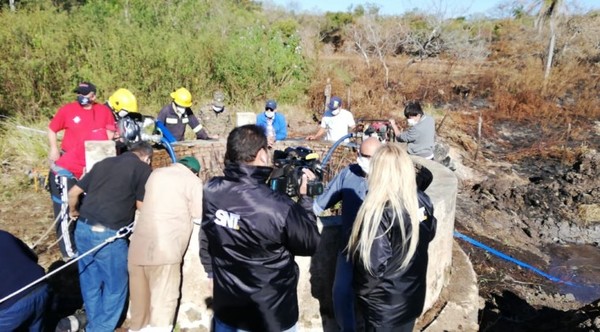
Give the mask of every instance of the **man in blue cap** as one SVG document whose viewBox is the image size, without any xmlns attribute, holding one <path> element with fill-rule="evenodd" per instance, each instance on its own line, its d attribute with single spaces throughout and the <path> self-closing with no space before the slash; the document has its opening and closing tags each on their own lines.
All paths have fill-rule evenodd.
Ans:
<svg viewBox="0 0 600 332">
<path fill-rule="evenodd" d="M 320 128 L 316 134 L 306 137 L 307 140 L 316 140 L 321 138 L 326 133 L 326 141 L 335 142 L 348 133 L 356 124 L 353 116 L 351 112 L 342 108 L 342 101 L 340 97 L 335 96 L 331 98 L 328 109 L 324 114 L 320 124 Z"/>
<path fill-rule="evenodd" d="M 277 112 L 277 105 L 276 101 L 272 100 L 267 100 L 265 107 L 265 111 L 261 113 L 257 116 L 256 125 L 260 127 L 264 130 L 268 140 L 270 147 L 276 141 L 286 140 L 287 136 L 287 124 L 285 118 L 283 114 Z"/>
</svg>

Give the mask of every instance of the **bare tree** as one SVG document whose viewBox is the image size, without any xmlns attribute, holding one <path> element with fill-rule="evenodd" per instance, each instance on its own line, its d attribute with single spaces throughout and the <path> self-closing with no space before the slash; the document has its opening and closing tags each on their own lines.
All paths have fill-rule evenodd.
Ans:
<svg viewBox="0 0 600 332">
<path fill-rule="evenodd" d="M 401 27 L 396 20 L 388 19 L 383 19 L 376 13 L 370 13 L 361 17 L 348 29 L 346 34 L 353 42 L 353 49 L 361 55 L 365 60 L 367 66 L 371 66 L 370 57 L 376 58 L 381 64 L 385 72 L 385 86 L 389 86 L 389 67 L 386 59 L 393 54 L 397 48 L 400 40 L 403 35 Z"/>
<path fill-rule="evenodd" d="M 523 8 L 525 8 L 525 12 L 530 13 L 537 12 L 535 15 L 534 27 L 537 31 L 538 35 L 542 36 L 546 22 L 548 22 L 549 28 L 548 47 L 546 53 L 544 67 L 544 87 L 550 75 L 554 59 L 555 50 L 558 37 L 558 29 L 559 19 L 566 14 L 566 1 L 562 0 L 521 0 L 517 3 L 521 3 Z"/>
<path fill-rule="evenodd" d="M 554 52 L 556 44 L 557 34 L 557 20 L 562 11 L 564 2 L 563 0 L 535 0 L 535 4 L 540 6 L 539 12 L 535 21 L 535 26 L 538 30 L 538 33 L 541 34 L 543 26 L 546 20 L 549 21 L 550 31 L 550 35 L 545 66 L 544 77 L 545 82 L 546 82 L 550 74 L 554 56 Z"/>
<path fill-rule="evenodd" d="M 490 53 L 489 47 L 491 38 L 484 28 L 486 18 L 478 20 L 471 19 L 469 22 L 464 22 L 451 28 L 449 27 L 444 27 L 442 36 L 443 42 L 444 52 L 451 55 L 453 59 L 464 60 L 484 60 Z"/>
<path fill-rule="evenodd" d="M 366 63 L 367 67 L 370 67 L 370 60 L 368 50 L 367 38 L 364 30 L 361 26 L 357 25 L 352 25 L 349 29 L 349 36 L 353 43 L 355 50 L 362 56 Z"/>
</svg>

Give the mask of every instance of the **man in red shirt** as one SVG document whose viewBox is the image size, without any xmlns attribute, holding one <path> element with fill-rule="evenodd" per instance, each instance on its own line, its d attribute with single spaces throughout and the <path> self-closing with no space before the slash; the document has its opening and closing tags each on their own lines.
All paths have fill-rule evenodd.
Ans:
<svg viewBox="0 0 600 332">
<path fill-rule="evenodd" d="M 75 257 L 77 253 L 72 239 L 74 224 L 69 221 L 67 192 L 85 172 L 85 141 L 92 140 L 109 140 L 113 138 L 116 129 L 114 118 L 110 109 L 106 106 L 96 102 L 96 87 L 90 82 L 81 82 L 74 91 L 77 95 L 77 101 L 69 103 L 61 107 L 50 122 L 48 127 L 49 151 L 49 158 L 51 165 L 49 180 L 51 196 L 53 201 L 54 214 L 57 221 L 57 237 L 61 237 L 60 248 L 64 259 Z M 59 150 L 57 139 L 57 133 L 64 130 L 64 136 Z"/>
</svg>

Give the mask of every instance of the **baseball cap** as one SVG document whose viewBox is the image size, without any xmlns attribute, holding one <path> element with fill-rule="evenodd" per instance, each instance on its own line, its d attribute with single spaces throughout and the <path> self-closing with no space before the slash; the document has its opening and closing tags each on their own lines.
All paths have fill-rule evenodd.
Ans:
<svg viewBox="0 0 600 332">
<path fill-rule="evenodd" d="M 80 82 L 73 92 L 78 93 L 76 94 L 86 95 L 90 93 L 91 92 L 96 93 L 96 86 L 90 82 Z"/>
<path fill-rule="evenodd" d="M 193 173 L 198 174 L 201 168 L 199 161 L 194 157 L 192 156 L 187 156 L 178 160 L 178 164 L 179 163 L 185 166 L 193 172 Z"/>
<path fill-rule="evenodd" d="M 342 101 L 340 97 L 334 96 L 336 97 L 332 97 L 329 104 L 328 105 L 328 109 L 330 110 L 334 110 L 340 107 L 341 107 Z"/>
<path fill-rule="evenodd" d="M 224 101 L 225 97 L 222 91 L 216 91 L 213 96 L 213 106 L 217 107 L 218 108 L 223 108 L 224 106 Z"/>
<path fill-rule="evenodd" d="M 274 110 L 277 108 L 277 103 L 273 100 L 269 100 L 266 102 L 265 109 L 269 109 Z"/>
</svg>

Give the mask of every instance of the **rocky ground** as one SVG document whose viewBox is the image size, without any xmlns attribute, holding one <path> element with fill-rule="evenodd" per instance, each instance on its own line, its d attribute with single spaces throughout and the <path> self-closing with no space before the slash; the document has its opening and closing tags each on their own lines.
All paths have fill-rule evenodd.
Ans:
<svg viewBox="0 0 600 332">
<path fill-rule="evenodd" d="M 537 141 L 535 130 L 529 130 L 528 135 L 523 135 L 523 128 L 508 129 L 500 124 L 497 130 L 508 144 L 501 148 L 496 141 L 484 142 L 486 150 L 476 162 L 462 150 L 454 155 L 461 160 L 456 173 L 462 179 L 457 202 L 456 229 L 489 246 L 550 274 L 562 281 L 557 283 L 462 241 L 461 246 L 470 257 L 478 276 L 482 306 L 480 314 L 480 327 L 482 331 L 600 331 L 600 269 L 597 265 L 600 259 L 600 153 L 592 148 L 600 146 L 600 132 L 590 132 L 590 147 L 576 150 L 569 148 L 544 158 L 527 157 L 508 163 L 501 156 L 515 147 L 510 144 L 523 140 Z M 462 142 L 465 138 L 448 136 L 450 140 Z M 578 286 L 568 286 L 563 282 L 572 282 Z M 520 137 L 510 136 L 516 132 L 520 133 Z"/>
</svg>

